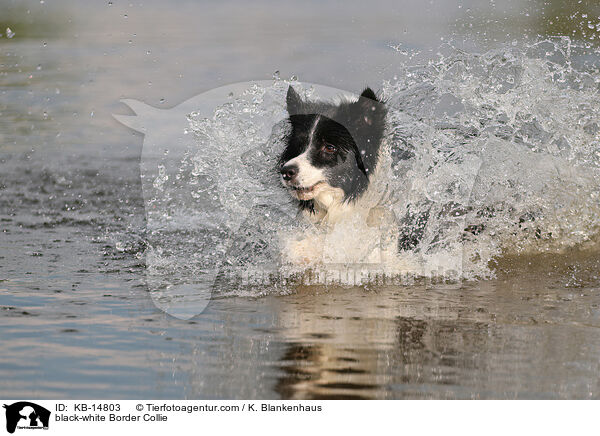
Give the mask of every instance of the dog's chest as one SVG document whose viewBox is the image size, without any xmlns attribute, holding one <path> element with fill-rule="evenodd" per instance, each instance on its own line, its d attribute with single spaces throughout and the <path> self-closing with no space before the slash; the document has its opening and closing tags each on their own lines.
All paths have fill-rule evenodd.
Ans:
<svg viewBox="0 0 600 436">
<path fill-rule="evenodd" d="M 338 204 L 326 210 L 316 208 L 314 213 L 305 212 L 304 216 L 313 224 L 310 230 L 305 234 L 305 238 L 298 240 L 289 247 L 291 257 L 303 259 L 303 263 L 350 264 L 366 263 L 371 264 L 385 263 L 396 254 L 397 236 L 396 222 L 394 215 L 384 208 L 378 207 L 365 208 L 357 204 Z"/>
</svg>

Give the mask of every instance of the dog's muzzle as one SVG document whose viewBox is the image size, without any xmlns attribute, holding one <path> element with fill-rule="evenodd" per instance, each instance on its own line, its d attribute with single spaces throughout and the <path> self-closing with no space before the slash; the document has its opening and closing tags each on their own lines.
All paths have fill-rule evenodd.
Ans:
<svg viewBox="0 0 600 436">
<path fill-rule="evenodd" d="M 298 167 L 295 165 L 286 165 L 281 168 L 280 172 L 284 181 L 291 181 L 295 178 L 298 173 Z"/>
</svg>

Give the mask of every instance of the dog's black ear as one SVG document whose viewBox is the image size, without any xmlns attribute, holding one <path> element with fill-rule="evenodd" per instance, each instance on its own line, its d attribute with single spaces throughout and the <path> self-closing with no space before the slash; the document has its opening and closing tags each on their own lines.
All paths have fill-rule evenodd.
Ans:
<svg viewBox="0 0 600 436">
<path fill-rule="evenodd" d="M 371 88 L 367 87 L 361 94 L 358 100 L 355 104 L 358 108 L 358 112 L 360 115 L 359 124 L 365 124 L 369 126 L 376 124 L 382 121 L 386 113 L 386 109 L 383 101 L 379 99 L 375 93 Z"/>
<path fill-rule="evenodd" d="M 291 85 L 288 88 L 286 99 L 287 107 L 288 114 L 293 115 L 298 114 L 301 110 L 303 103 L 302 99 L 298 93 L 294 89 Z"/>
<path fill-rule="evenodd" d="M 379 101 L 375 93 L 371 88 L 368 87 L 364 89 L 360 96 L 360 97 L 365 98 L 376 101 Z"/>
</svg>

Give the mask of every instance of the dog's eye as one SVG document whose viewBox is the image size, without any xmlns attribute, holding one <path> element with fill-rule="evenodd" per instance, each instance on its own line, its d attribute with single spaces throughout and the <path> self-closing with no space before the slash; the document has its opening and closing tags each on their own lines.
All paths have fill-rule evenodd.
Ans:
<svg viewBox="0 0 600 436">
<path fill-rule="evenodd" d="M 323 147 L 323 150 L 327 153 L 334 153 L 337 151 L 337 147 L 334 145 L 329 143 L 325 143 Z"/>
</svg>

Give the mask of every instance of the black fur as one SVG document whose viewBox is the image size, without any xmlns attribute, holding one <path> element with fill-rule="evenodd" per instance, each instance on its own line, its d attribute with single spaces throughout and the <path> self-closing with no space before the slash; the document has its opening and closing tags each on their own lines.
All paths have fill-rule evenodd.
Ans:
<svg viewBox="0 0 600 436">
<path fill-rule="evenodd" d="M 375 169 L 380 146 L 384 133 L 387 110 L 384 104 L 369 87 L 364 90 L 357 101 L 344 101 L 338 104 L 316 101 L 304 101 L 290 85 L 286 98 L 287 108 L 292 129 L 287 141 L 286 147 L 279 160 L 279 169 L 287 162 L 305 152 L 310 142 L 310 133 L 314 126 L 313 146 L 308 155 L 310 164 L 317 168 L 326 168 L 327 181 L 331 186 L 343 189 L 345 201 L 355 200 L 367 189 L 370 175 Z M 313 200 L 299 201 L 299 208 L 314 211 Z M 325 153 L 322 148 L 327 144 L 335 145 L 336 153 Z"/>
</svg>

